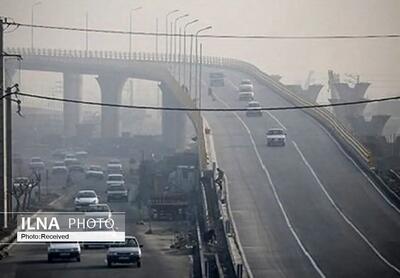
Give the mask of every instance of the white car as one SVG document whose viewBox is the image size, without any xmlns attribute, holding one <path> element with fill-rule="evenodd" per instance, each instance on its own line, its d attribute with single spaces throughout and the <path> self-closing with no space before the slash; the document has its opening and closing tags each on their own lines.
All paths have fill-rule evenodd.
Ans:
<svg viewBox="0 0 400 278">
<path fill-rule="evenodd" d="M 85 214 L 84 212 L 85 217 L 90 218 L 99 219 L 97 218 L 103 219 L 107 219 L 112 218 L 112 215 L 110 207 L 106 204 L 90 204 L 85 210 Z"/>
<path fill-rule="evenodd" d="M 239 86 L 239 93 L 238 97 L 240 101 L 250 101 L 254 100 L 255 95 L 253 87 L 253 85 L 244 84 Z"/>
<path fill-rule="evenodd" d="M 286 142 L 286 135 L 287 135 L 285 130 L 280 128 L 272 128 L 267 131 L 266 136 L 267 146 L 279 145 L 280 146 L 285 146 Z"/>
<path fill-rule="evenodd" d="M 107 201 L 109 202 L 112 200 L 121 200 L 128 201 L 128 191 L 123 184 L 111 184 L 107 189 L 106 191 L 107 195 Z"/>
<path fill-rule="evenodd" d="M 68 172 L 68 170 L 64 162 L 65 161 L 57 161 L 55 162 L 54 163 L 51 172 L 51 173 L 55 175 L 60 174 L 67 174 Z"/>
<path fill-rule="evenodd" d="M 141 249 L 142 245 L 140 245 L 135 237 L 131 236 L 125 236 L 125 242 L 117 242 L 112 244 L 108 249 L 106 257 L 108 266 L 110 267 L 114 264 L 136 264 L 138 268 L 141 267 L 141 254 L 142 256 Z"/>
<path fill-rule="evenodd" d="M 242 88 L 251 88 L 252 91 L 254 91 L 254 87 L 252 83 L 249 79 L 244 79 L 240 82 L 239 87 L 239 91 L 241 87 Z"/>
<path fill-rule="evenodd" d="M 95 191 L 91 190 L 83 190 L 79 191 L 74 200 L 75 208 L 77 210 L 83 209 L 89 207 L 89 205 L 93 204 L 97 204 L 99 203 L 99 199 Z"/>
<path fill-rule="evenodd" d="M 246 112 L 246 116 L 262 116 L 263 112 L 262 112 L 260 103 L 257 101 L 249 101 L 248 104 Z"/>
<path fill-rule="evenodd" d="M 32 156 L 31 161 L 29 165 L 32 170 L 44 170 L 45 166 L 44 162 L 43 161 L 40 157 L 33 157 Z"/>
<path fill-rule="evenodd" d="M 109 163 L 107 166 L 107 173 L 110 174 L 123 174 L 123 168 L 122 164 L 118 163 L 112 164 L 113 163 Z"/>
<path fill-rule="evenodd" d="M 56 259 L 75 259 L 79 262 L 80 262 L 80 258 L 81 250 L 80 245 L 77 243 L 66 243 L 62 242 L 64 243 L 51 243 L 49 244 L 47 254 L 48 252 L 48 262 L 52 262 Z"/>
<path fill-rule="evenodd" d="M 124 185 L 125 183 L 124 178 L 122 174 L 109 174 L 106 182 L 107 186 L 116 185 Z"/>
<path fill-rule="evenodd" d="M 101 166 L 93 165 L 92 164 L 86 172 L 86 178 L 90 178 L 103 179 L 104 177 L 104 172 Z"/>
</svg>

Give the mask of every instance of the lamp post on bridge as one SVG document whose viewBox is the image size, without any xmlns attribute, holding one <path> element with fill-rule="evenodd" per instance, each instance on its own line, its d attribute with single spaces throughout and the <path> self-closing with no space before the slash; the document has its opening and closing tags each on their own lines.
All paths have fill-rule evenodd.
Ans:
<svg viewBox="0 0 400 278">
<path fill-rule="evenodd" d="M 201 32 L 208 30 L 212 28 L 212 26 L 207 26 L 197 31 L 195 35 L 195 103 L 198 103 L 199 99 L 199 86 L 201 86 L 201 80 L 199 80 L 199 69 L 198 71 L 199 66 L 198 47 L 198 37 Z"/>
<path fill-rule="evenodd" d="M 35 48 L 34 47 L 34 30 L 33 26 L 34 22 L 34 8 L 39 5 L 43 3 L 40 1 L 39 1 L 32 4 L 31 9 L 31 26 L 32 24 L 31 29 L 31 49 Z"/>
<path fill-rule="evenodd" d="M 189 15 L 187 12 L 186 14 L 179 16 L 174 20 L 174 36 L 173 40 L 174 44 L 173 61 L 174 62 L 173 69 L 174 74 L 176 71 L 176 64 L 175 64 L 177 61 L 176 52 L 176 48 L 177 40 L 176 42 L 177 32 L 177 22 L 182 19 L 188 17 Z"/>
<path fill-rule="evenodd" d="M 183 83 L 185 87 L 186 85 L 186 65 L 187 61 L 186 52 L 186 31 L 187 27 L 199 21 L 199 19 L 196 19 L 189 22 L 184 25 L 184 33 L 183 37 L 184 41 L 183 46 L 184 52 L 183 57 L 184 55 L 183 64 Z M 180 77 L 180 63 L 179 65 L 179 79 Z M 191 54 L 192 56 L 192 53 Z"/>
<path fill-rule="evenodd" d="M 142 9 L 142 6 L 140 6 L 130 10 L 130 14 L 129 29 L 129 57 L 131 60 L 132 44 L 132 34 L 133 26 L 132 28 L 133 22 L 132 15 L 134 11 L 138 11 L 138 10 Z"/>
<path fill-rule="evenodd" d="M 168 17 L 173 14 L 180 11 L 177 9 L 176 9 L 167 13 L 165 19 L 165 44 L 166 42 L 165 49 L 166 60 L 167 62 L 169 57 L 168 48 L 168 42 L 169 44 L 168 37 Z"/>
</svg>

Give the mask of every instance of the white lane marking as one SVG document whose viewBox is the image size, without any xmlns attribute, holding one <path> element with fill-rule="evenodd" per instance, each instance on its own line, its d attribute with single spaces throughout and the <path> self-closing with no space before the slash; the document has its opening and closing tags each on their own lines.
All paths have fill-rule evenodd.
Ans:
<svg viewBox="0 0 400 278">
<path fill-rule="evenodd" d="M 239 231 L 235 222 L 231 208 L 231 205 L 229 193 L 229 185 L 228 187 L 229 182 L 227 176 L 225 175 L 225 189 L 227 204 L 227 208 L 230 220 L 232 223 L 235 233 L 239 234 Z M 242 245 L 240 240 L 240 236 L 236 237 L 235 235 L 236 240 L 235 241 L 237 244 L 247 272 L 249 278 L 253 278 L 254 276 L 251 269 L 244 251 L 244 249 Z M 212 133 L 208 134 L 210 146 L 210 153 L 211 151 L 210 157 L 216 164 L 218 166 L 217 156 L 216 154 L 214 140 Z M 209 122 L 205 119 L 204 118 L 205 123 L 208 128 L 210 128 Z"/>
<path fill-rule="evenodd" d="M 292 224 L 284 207 L 277 192 L 276 188 L 272 181 L 270 174 L 267 168 L 263 162 L 257 148 L 255 141 L 251 132 L 247 125 L 244 122 L 236 112 L 232 112 L 234 115 L 242 125 L 248 134 L 254 151 L 261 166 L 267 178 L 272 191 L 273 191 L 274 197 L 277 202 L 280 209 L 284 217 L 287 226 L 294 237 L 298 245 L 310 262 L 319 275 L 319 276 L 324 278 L 326 277 L 315 261 L 305 247 L 294 229 Z M 228 108 L 230 106 L 218 97 L 216 97 L 218 101 Z"/>
<path fill-rule="evenodd" d="M 378 193 L 387 203 L 390 206 L 398 213 L 400 214 L 400 209 L 387 198 L 387 197 L 378 187 L 365 172 L 355 161 L 343 148 L 331 134 L 327 131 L 325 127 L 318 123 L 317 123 L 320 127 L 330 138 L 336 145 L 339 149 L 347 158 L 359 171 L 374 188 Z M 395 197 L 396 195 L 389 187 L 388 189 Z"/>
<path fill-rule="evenodd" d="M 334 208 L 344 220 L 362 239 L 378 257 L 380 259 L 388 266 L 399 274 L 400 274 L 400 269 L 395 266 L 386 259 L 374 246 L 360 230 L 356 226 L 343 212 L 337 205 L 324 186 L 317 175 L 314 170 L 305 157 L 298 146 L 295 141 L 292 141 L 293 144 L 300 156 L 304 163 L 307 167 L 326 197 Z"/>
<path fill-rule="evenodd" d="M 275 120 L 278 125 L 283 129 L 287 130 L 287 129 L 283 123 L 275 116 L 269 111 L 266 110 L 262 111 L 266 113 L 274 120 Z M 228 77 L 227 79 L 232 87 L 237 90 L 238 90 L 238 86 L 236 86 Z"/>
</svg>

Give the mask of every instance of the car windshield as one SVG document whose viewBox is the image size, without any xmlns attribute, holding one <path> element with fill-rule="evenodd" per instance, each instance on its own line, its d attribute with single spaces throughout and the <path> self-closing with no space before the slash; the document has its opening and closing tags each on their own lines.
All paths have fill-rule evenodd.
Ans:
<svg viewBox="0 0 400 278">
<path fill-rule="evenodd" d="M 242 92 L 252 92 L 253 89 L 252 88 L 250 85 L 243 85 L 239 87 L 241 93 Z"/>
<path fill-rule="evenodd" d="M 116 176 L 109 176 L 108 179 L 110 181 L 122 181 L 123 179 L 123 177 L 119 175 L 114 175 Z"/>
<path fill-rule="evenodd" d="M 283 130 L 279 130 L 278 129 L 274 130 L 270 130 L 266 133 L 269 135 L 280 135 L 284 134 Z"/>
<path fill-rule="evenodd" d="M 241 83 L 243 85 L 251 85 L 252 84 L 250 80 L 242 80 Z"/>
<path fill-rule="evenodd" d="M 97 166 L 90 166 L 89 170 L 96 171 L 102 171 L 101 167 Z"/>
<path fill-rule="evenodd" d="M 137 240 L 133 238 L 127 238 L 126 237 L 125 242 L 117 242 L 112 244 L 111 247 L 137 247 L 139 246 Z"/>
<path fill-rule="evenodd" d="M 41 158 L 33 158 L 32 157 L 31 162 L 42 162 Z"/>
<path fill-rule="evenodd" d="M 96 194 L 93 192 L 79 192 L 77 196 L 79 198 L 92 198 L 96 197 Z"/>
<path fill-rule="evenodd" d="M 124 191 L 125 189 L 123 185 L 118 185 L 116 186 L 111 186 L 109 189 L 109 191 Z"/>
<path fill-rule="evenodd" d="M 65 166 L 65 163 L 63 162 L 55 162 L 54 165 L 56 167 L 61 167 Z"/>
</svg>

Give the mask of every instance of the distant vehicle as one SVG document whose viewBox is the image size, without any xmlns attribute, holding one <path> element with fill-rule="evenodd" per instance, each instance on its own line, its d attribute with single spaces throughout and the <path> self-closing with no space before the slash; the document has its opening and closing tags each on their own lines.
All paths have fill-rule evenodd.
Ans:
<svg viewBox="0 0 400 278">
<path fill-rule="evenodd" d="M 254 92 L 239 92 L 239 96 L 238 97 L 239 101 L 250 101 L 254 100 Z"/>
<path fill-rule="evenodd" d="M 246 112 L 246 116 L 262 116 L 263 112 L 261 109 L 261 106 L 259 102 L 257 101 L 249 101 L 248 104 Z"/>
<path fill-rule="evenodd" d="M 108 164 L 110 165 L 111 164 L 121 164 L 121 161 L 118 159 L 111 159 Z"/>
<path fill-rule="evenodd" d="M 76 159 L 77 158 L 81 160 L 86 159 L 88 156 L 88 152 L 84 151 L 79 151 L 75 152 Z"/>
<path fill-rule="evenodd" d="M 108 164 L 107 167 L 107 174 L 122 174 L 124 173 L 122 164 Z"/>
<path fill-rule="evenodd" d="M 111 184 L 107 189 L 106 191 L 107 195 L 107 201 L 109 202 L 113 200 L 121 200 L 128 201 L 129 192 L 123 184 Z"/>
<path fill-rule="evenodd" d="M 142 245 L 140 245 L 135 237 L 131 236 L 125 236 L 125 242 L 121 242 L 113 243 L 108 249 L 106 257 L 107 261 L 107 265 L 111 268 L 113 264 L 136 264 L 139 269 L 141 266 L 141 255 L 142 257 L 141 249 Z"/>
<path fill-rule="evenodd" d="M 32 170 L 44 170 L 45 166 L 44 162 L 43 161 L 40 157 L 33 157 L 32 156 L 31 161 L 29 165 Z"/>
<path fill-rule="evenodd" d="M 69 165 L 68 169 L 70 173 L 76 172 L 83 173 L 85 172 L 85 167 L 78 161 L 77 163 L 73 163 Z"/>
<path fill-rule="evenodd" d="M 70 157 L 66 157 L 64 160 L 64 162 L 67 168 L 68 168 L 72 165 L 80 164 L 80 162 L 77 158 L 73 157 L 74 158 Z"/>
<path fill-rule="evenodd" d="M 250 79 L 242 79 L 242 81 L 240 81 L 239 87 L 242 85 L 249 85 L 253 87 L 253 84 Z"/>
<path fill-rule="evenodd" d="M 276 145 L 285 146 L 286 142 L 286 131 L 280 128 L 272 128 L 267 131 L 266 136 L 267 142 L 267 146 L 271 146 Z"/>
<path fill-rule="evenodd" d="M 87 208 L 88 208 L 89 205 L 93 204 L 97 204 L 99 203 L 99 199 L 95 191 L 93 190 L 82 190 L 80 191 L 79 191 L 74 200 L 75 208 L 77 210 L 81 210 Z"/>
<path fill-rule="evenodd" d="M 64 160 L 66 155 L 66 152 L 63 150 L 57 150 L 53 152 L 52 155 L 53 159 L 58 160 Z"/>
<path fill-rule="evenodd" d="M 125 182 L 124 178 L 122 174 L 109 174 L 106 182 L 107 186 L 113 185 L 117 184 L 117 185 L 121 184 L 124 185 L 125 183 Z"/>
<path fill-rule="evenodd" d="M 209 82 L 211 87 L 223 87 L 224 85 L 224 77 L 225 77 L 224 73 L 220 72 L 211 72 L 209 75 Z"/>
<path fill-rule="evenodd" d="M 68 173 L 68 169 L 65 164 L 64 161 L 57 161 L 55 162 L 54 162 L 52 167 L 51 172 L 53 175 L 63 174 L 67 174 Z"/>
<path fill-rule="evenodd" d="M 95 165 L 91 165 L 86 172 L 86 178 L 90 178 L 103 179 L 104 177 L 104 173 L 102 168 L 100 167 L 102 166 Z"/>
<path fill-rule="evenodd" d="M 95 219 L 99 218 L 103 219 L 107 219 L 112 217 L 112 215 L 110 207 L 106 204 L 90 204 L 85 210 L 85 217 L 93 218 Z"/>
<path fill-rule="evenodd" d="M 81 250 L 80 245 L 77 243 L 66 243 L 62 242 L 64 243 L 51 243 L 49 244 L 47 254 L 48 252 L 48 262 L 52 262 L 56 259 L 76 259 L 76 261 L 80 262 L 80 258 Z"/>
<path fill-rule="evenodd" d="M 254 100 L 255 95 L 254 93 L 253 86 L 251 85 L 240 85 L 239 88 L 239 100 L 242 101 L 250 101 Z"/>
<path fill-rule="evenodd" d="M 75 154 L 71 153 L 69 153 L 65 155 L 65 159 L 76 159 L 77 158 Z"/>
</svg>

